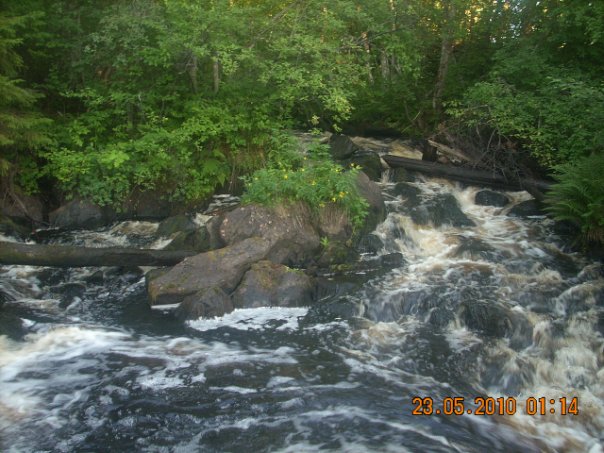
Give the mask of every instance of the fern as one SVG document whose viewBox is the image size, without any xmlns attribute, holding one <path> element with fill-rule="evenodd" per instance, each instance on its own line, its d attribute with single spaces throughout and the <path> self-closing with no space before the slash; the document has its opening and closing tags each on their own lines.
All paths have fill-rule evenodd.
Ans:
<svg viewBox="0 0 604 453">
<path fill-rule="evenodd" d="M 557 183 L 553 186 L 546 199 L 548 210 L 556 220 L 564 220 L 571 221 L 579 227 L 583 236 L 584 243 L 591 242 L 604 243 L 604 154 L 593 154 L 584 158 L 573 164 L 566 164 L 555 167 Z"/>
</svg>

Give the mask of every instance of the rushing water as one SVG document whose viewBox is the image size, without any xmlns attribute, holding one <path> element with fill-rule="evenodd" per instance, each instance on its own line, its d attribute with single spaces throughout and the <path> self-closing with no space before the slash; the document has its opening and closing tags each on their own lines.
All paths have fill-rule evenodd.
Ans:
<svg viewBox="0 0 604 453">
<path fill-rule="evenodd" d="M 141 451 L 164 452 L 213 451 L 274 451 L 417 452 L 552 451 L 601 452 L 604 439 L 604 273 L 602 265 L 562 251 L 547 219 L 520 219 L 506 216 L 507 209 L 479 206 L 472 201 L 477 190 L 438 180 L 420 180 L 414 183 L 425 200 L 451 192 L 476 227 L 432 227 L 415 225 L 403 198 L 394 196 L 393 184 L 383 183 L 389 215 L 374 233 L 384 244 L 378 255 L 402 252 L 405 264 L 386 273 L 335 277 L 317 305 L 307 308 L 262 308 L 236 311 L 221 318 L 180 324 L 168 313 L 148 309 L 142 270 L 113 268 L 61 270 L 18 266 L 0 268 L 0 354 L 0 451 Z M 48 236 L 47 241 L 95 245 L 133 245 L 160 248 L 168 241 L 154 237 L 156 224 L 129 221 L 100 231 Z M 463 415 L 413 415 L 414 397 L 431 398 L 442 412 L 444 398 L 464 397 Z M 469 415 L 466 410 L 476 410 L 475 397 L 512 397 L 518 404 L 514 415 Z M 527 399 L 546 397 L 545 415 L 526 415 Z M 576 399 L 579 413 L 562 415 L 559 398 Z M 525 193 L 510 193 L 514 202 L 528 198 Z"/>
</svg>

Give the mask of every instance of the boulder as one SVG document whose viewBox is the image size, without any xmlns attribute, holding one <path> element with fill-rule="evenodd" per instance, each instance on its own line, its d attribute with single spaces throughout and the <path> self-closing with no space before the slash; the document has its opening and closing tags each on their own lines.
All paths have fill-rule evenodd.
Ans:
<svg viewBox="0 0 604 453">
<path fill-rule="evenodd" d="M 355 152 L 351 157 L 342 161 L 342 165 L 346 168 L 352 164 L 360 166 L 365 174 L 373 181 L 377 181 L 381 180 L 382 168 L 382 164 L 379 155 L 373 152 L 360 150 Z"/>
<path fill-rule="evenodd" d="M 300 271 L 293 270 L 283 265 L 264 260 L 252 265 L 233 295 L 233 305 L 237 308 L 252 308 L 264 306 L 279 306 L 283 307 L 306 306 L 312 304 L 314 286 L 312 280 L 306 275 Z"/>
<path fill-rule="evenodd" d="M 414 182 L 416 178 L 413 174 L 409 172 L 405 169 L 401 167 L 398 167 L 389 169 L 389 180 L 394 183 L 401 182 Z"/>
<path fill-rule="evenodd" d="M 0 215 L 0 234 L 2 234 L 11 237 L 15 237 L 20 239 L 24 239 L 28 236 L 31 231 L 31 229 L 18 223 L 13 221 L 11 218 Z"/>
<path fill-rule="evenodd" d="M 351 237 L 353 228 L 346 212 L 342 206 L 331 204 L 319 209 L 319 214 L 316 220 L 318 231 L 321 237 L 331 240 L 342 241 L 346 241 Z"/>
<path fill-rule="evenodd" d="M 365 224 L 360 233 L 368 233 L 374 230 L 378 224 L 384 220 L 386 216 L 386 209 L 381 190 L 379 186 L 375 182 L 371 181 L 365 173 L 359 172 L 357 179 L 357 187 L 361 196 L 365 198 L 369 204 L 369 212 Z"/>
<path fill-rule="evenodd" d="M 205 226 L 192 231 L 184 231 L 177 233 L 173 239 L 163 250 L 190 250 L 199 252 L 199 253 L 207 251 L 211 249 L 210 244 L 210 237 Z"/>
<path fill-rule="evenodd" d="M 362 148 L 355 144 L 348 136 L 339 134 L 332 134 L 329 140 L 329 144 L 332 158 L 337 161 L 345 160 L 351 158 L 354 153 L 358 152 L 363 151 Z"/>
<path fill-rule="evenodd" d="M 495 301 L 464 301 L 460 307 L 459 317 L 467 327 L 473 330 L 478 331 L 487 336 L 499 338 L 505 337 L 510 339 L 510 346 L 515 349 L 528 346 L 532 341 L 532 335 L 533 331 L 531 323 L 522 315 Z"/>
<path fill-rule="evenodd" d="M 480 190 L 475 196 L 475 203 L 478 205 L 499 207 L 503 207 L 507 205 L 511 200 L 505 195 L 501 193 L 490 190 Z"/>
<path fill-rule="evenodd" d="M 42 201 L 39 198 L 22 193 L 19 189 L 15 187 L 10 196 L 6 196 L 0 197 L 0 212 L 10 218 L 19 222 L 28 223 L 32 221 L 37 223 L 44 221 L 44 209 Z"/>
<path fill-rule="evenodd" d="M 524 217 L 537 216 L 541 216 L 545 214 L 541 211 L 541 206 L 535 199 L 530 199 L 519 203 L 512 207 L 508 214 L 509 216 Z"/>
<path fill-rule="evenodd" d="M 75 199 L 53 211 L 49 214 L 49 218 L 51 226 L 66 229 L 92 229 L 101 226 L 110 222 L 113 216 L 110 210 L 103 208 L 89 201 L 81 199 Z"/>
<path fill-rule="evenodd" d="M 213 216 L 205 225 L 207 232 L 208 241 L 210 250 L 220 249 L 226 245 L 220 234 L 220 228 L 222 223 L 224 219 L 223 216 Z"/>
<path fill-rule="evenodd" d="M 161 221 L 156 232 L 157 236 L 169 237 L 182 232 L 188 233 L 196 230 L 199 227 L 188 216 L 180 214 L 175 216 L 169 217 Z"/>
<path fill-rule="evenodd" d="M 401 267 L 405 265 L 406 261 L 402 253 L 394 252 L 386 255 L 382 255 L 380 261 L 383 268 L 392 269 Z"/>
<path fill-rule="evenodd" d="M 214 286 L 207 288 L 203 288 L 195 293 L 184 298 L 182 302 L 175 311 L 175 316 L 182 321 L 197 319 L 201 317 L 205 318 L 218 317 L 231 312 L 234 308 L 230 297 L 219 287 Z"/>
<path fill-rule="evenodd" d="M 30 333 L 23 321 L 18 315 L 11 312 L 5 312 L 0 310 L 0 331 L 4 337 L 5 336 L 13 340 L 20 341 L 29 333 Z M 2 305 L 2 294 L 0 291 L 0 308 Z"/>
<path fill-rule="evenodd" d="M 361 237 L 357 245 L 357 249 L 359 253 L 366 254 L 375 254 L 381 250 L 384 246 L 382 241 L 377 235 L 369 233 Z"/>
<path fill-rule="evenodd" d="M 393 192 L 395 196 L 399 196 L 403 198 L 406 206 L 411 207 L 416 206 L 420 203 L 421 199 L 421 190 L 415 186 L 404 182 L 398 182 L 394 187 Z"/>
<path fill-rule="evenodd" d="M 134 191 L 130 197 L 122 204 L 118 217 L 119 220 L 132 219 L 163 219 L 171 215 L 184 209 L 183 204 L 176 204 L 162 197 L 162 193 L 158 191 Z"/>
<path fill-rule="evenodd" d="M 232 292 L 237 286 L 245 273 L 253 263 L 266 258 L 271 250 L 271 243 L 266 239 L 258 237 L 250 237 L 223 248 L 200 254 L 187 258 L 162 275 L 152 276 L 148 279 L 148 292 L 151 305 L 177 304 L 183 301 L 186 297 L 206 288 L 217 287 L 228 293 Z"/>
<path fill-rule="evenodd" d="M 311 214 L 309 208 L 300 203 L 287 206 L 279 206 L 272 208 L 256 205 L 248 205 L 239 207 L 225 215 L 220 227 L 220 236 L 223 242 L 229 245 L 235 244 L 247 238 L 255 236 L 264 238 L 270 245 L 270 249 L 266 257 L 276 263 L 292 265 L 305 265 L 312 261 L 321 248 L 319 233 L 311 222 Z"/>
<path fill-rule="evenodd" d="M 325 267 L 344 264 L 353 263 L 357 261 L 359 257 L 357 249 L 350 246 L 344 241 L 331 241 L 325 246 L 324 246 L 321 254 L 318 258 L 316 264 L 321 267 Z"/>
<path fill-rule="evenodd" d="M 351 239 L 353 228 L 344 210 L 331 204 L 320 210 L 318 216 L 313 215 L 309 207 L 301 203 L 295 203 L 286 206 L 268 207 L 251 204 L 234 209 L 208 225 L 211 247 L 213 243 L 233 244 L 246 238 L 255 236 L 267 239 L 272 246 L 268 259 L 277 263 L 296 266 L 305 266 L 312 262 L 321 250 L 320 238 L 324 237 L 331 241 L 345 242 Z M 373 230 L 385 217 L 385 207 L 379 186 L 369 179 L 363 172 L 358 172 L 357 185 L 360 195 L 366 199 L 369 205 L 369 212 L 364 226 L 358 233 L 357 238 Z"/>
<path fill-rule="evenodd" d="M 456 199 L 452 194 L 446 194 L 444 195 L 438 195 L 416 207 L 410 210 L 410 215 L 412 219 L 416 224 L 423 225 L 432 224 L 436 227 L 447 224 L 457 227 L 472 227 L 476 224 L 471 220 L 462 212 Z"/>
<path fill-rule="evenodd" d="M 483 260 L 497 262 L 502 259 L 503 251 L 499 251 L 494 248 L 485 242 L 477 238 L 464 236 L 459 236 L 459 245 L 452 254 L 458 258 L 465 258 L 473 260 Z"/>
</svg>

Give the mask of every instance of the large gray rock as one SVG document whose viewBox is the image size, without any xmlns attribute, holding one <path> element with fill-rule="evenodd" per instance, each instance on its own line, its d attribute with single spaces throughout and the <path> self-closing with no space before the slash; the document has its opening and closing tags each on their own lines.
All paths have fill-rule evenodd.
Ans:
<svg viewBox="0 0 604 453">
<path fill-rule="evenodd" d="M 357 187 L 361 196 L 365 198 L 369 204 L 369 213 L 364 226 L 360 233 L 367 233 L 373 231 L 375 227 L 385 219 L 386 215 L 386 209 L 381 190 L 379 186 L 375 182 L 371 181 L 365 173 L 359 172 L 357 179 Z"/>
<path fill-rule="evenodd" d="M 192 232 L 198 228 L 196 224 L 187 216 L 183 214 L 165 218 L 159 225 L 156 234 L 159 236 L 163 236 L 168 237 L 176 234 L 182 232 Z"/>
<path fill-rule="evenodd" d="M 49 215 L 51 226 L 61 228 L 71 229 L 94 228 L 101 226 L 109 222 L 112 215 L 109 211 L 89 201 L 81 199 L 75 199 L 53 211 Z"/>
<path fill-rule="evenodd" d="M 44 214 L 44 207 L 42 202 L 39 198 L 25 194 L 16 188 L 15 187 L 12 196 L 6 196 L 0 197 L 0 213 L 20 222 L 42 222 Z"/>
<path fill-rule="evenodd" d="M 182 211 L 184 207 L 181 203 L 175 203 L 165 199 L 160 191 L 148 190 L 150 191 L 134 191 L 127 200 L 123 202 L 119 213 L 117 214 L 117 218 L 121 220 L 126 219 L 162 219 L 174 214 Z"/>
<path fill-rule="evenodd" d="M 176 317 L 181 320 L 190 320 L 197 319 L 201 317 L 208 318 L 215 317 L 219 317 L 231 312 L 234 308 L 230 297 L 219 287 L 213 286 L 213 287 L 201 289 L 195 293 L 184 298 L 183 302 L 178 307 L 175 312 Z"/>
<path fill-rule="evenodd" d="M 224 248 L 196 255 L 186 259 L 162 275 L 149 279 L 148 284 L 148 292 L 151 305 L 177 304 L 183 301 L 186 297 L 206 288 L 217 287 L 228 293 L 232 292 L 236 288 L 246 271 L 256 262 L 265 258 L 271 250 L 271 244 L 268 240 L 258 237 L 251 237 Z"/>
<path fill-rule="evenodd" d="M 306 306 L 312 302 L 314 285 L 311 279 L 303 273 L 289 268 L 283 265 L 264 260 L 254 264 L 244 277 L 241 283 L 233 295 L 233 305 L 237 308 L 252 308 L 264 306 L 279 306 L 283 307 Z"/>
<path fill-rule="evenodd" d="M 345 241 L 351 237 L 353 229 L 352 224 L 346 212 L 342 206 L 331 204 L 319 209 L 319 214 L 316 220 L 318 231 L 321 237 L 326 238 L 330 241 Z"/>
<path fill-rule="evenodd" d="M 272 208 L 255 205 L 242 206 L 226 214 L 220 226 L 220 236 L 224 243 L 231 245 L 250 237 L 263 237 L 270 245 L 270 250 L 266 257 L 274 262 L 291 265 L 305 265 L 312 260 L 321 247 L 319 234 L 311 221 L 311 215 L 308 207 L 302 204 L 287 206 L 279 206 Z"/>
<path fill-rule="evenodd" d="M 199 253 L 207 251 L 211 249 L 210 244 L 210 238 L 207 230 L 204 226 L 192 231 L 184 231 L 177 233 L 173 239 L 163 250 L 190 250 L 199 252 Z"/>
<path fill-rule="evenodd" d="M 436 227 L 447 224 L 457 227 L 472 227 L 476 224 L 466 216 L 460 208 L 455 197 L 451 194 L 439 195 L 410 210 L 410 215 L 414 222 L 420 225 L 424 225 L 431 224 Z"/>
<path fill-rule="evenodd" d="M 346 168 L 351 164 L 360 166 L 365 174 L 373 181 L 378 181 L 381 179 L 382 169 L 382 164 L 379 155 L 370 151 L 357 151 L 349 158 L 341 162 Z"/>
<path fill-rule="evenodd" d="M 329 139 L 329 143 L 331 154 L 334 160 L 343 160 L 351 158 L 355 153 L 363 151 L 362 148 L 355 144 L 348 136 L 344 135 L 337 134 L 333 134 Z"/>
<path fill-rule="evenodd" d="M 32 229 L 11 220 L 9 217 L 5 217 L 0 214 L 0 233 L 7 236 L 11 236 L 16 237 L 22 239 L 26 238 L 30 233 Z"/>
</svg>

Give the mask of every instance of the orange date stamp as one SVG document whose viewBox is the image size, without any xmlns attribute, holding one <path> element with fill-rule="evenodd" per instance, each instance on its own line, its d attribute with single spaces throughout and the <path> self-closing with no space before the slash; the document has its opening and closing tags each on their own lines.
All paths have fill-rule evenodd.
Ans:
<svg viewBox="0 0 604 453">
<path fill-rule="evenodd" d="M 549 414 L 568 415 L 579 415 L 579 402 L 577 397 L 561 397 L 557 399 L 541 397 L 528 397 L 521 400 L 514 397 L 474 397 L 473 404 L 469 404 L 465 397 L 445 397 L 440 404 L 431 397 L 421 397 L 417 396 L 412 398 L 413 409 L 412 415 L 428 416 L 433 415 L 512 415 L 519 413 L 530 415 L 545 415 Z"/>
</svg>

